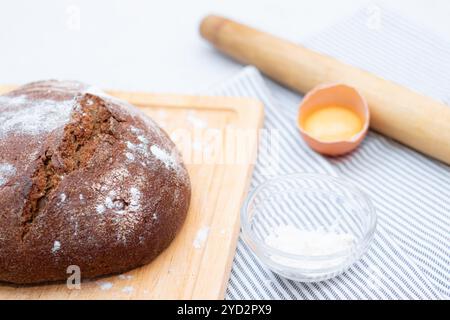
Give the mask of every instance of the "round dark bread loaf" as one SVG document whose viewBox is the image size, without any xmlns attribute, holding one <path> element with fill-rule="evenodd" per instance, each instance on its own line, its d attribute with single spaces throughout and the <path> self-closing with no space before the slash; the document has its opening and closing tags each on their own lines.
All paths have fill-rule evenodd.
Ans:
<svg viewBox="0 0 450 320">
<path fill-rule="evenodd" d="M 78 82 L 51 80 L 31 83 L 0 97 L 0 281 L 19 284 L 28 284 L 68 279 L 67 268 L 72 265 L 80 266 L 82 279 L 123 272 L 149 262 L 168 246 L 184 222 L 189 206 L 191 189 L 188 175 L 180 157 L 168 135 L 151 120 L 131 105 Z"/>
</svg>

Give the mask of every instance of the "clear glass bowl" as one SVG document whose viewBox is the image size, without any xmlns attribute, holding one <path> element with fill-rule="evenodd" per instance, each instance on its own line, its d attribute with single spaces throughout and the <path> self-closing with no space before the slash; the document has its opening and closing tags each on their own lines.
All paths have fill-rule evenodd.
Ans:
<svg viewBox="0 0 450 320">
<path fill-rule="evenodd" d="M 242 232 L 244 239 L 257 257 L 273 271 L 289 279 L 304 282 L 316 282 L 332 278 L 342 273 L 358 260 L 367 249 L 374 235 L 377 220 L 375 210 L 369 198 L 362 192 L 345 179 L 316 174 L 295 174 L 283 176 L 267 181 L 251 192 L 243 206 L 241 213 Z M 304 231 L 318 231 L 352 235 L 354 239 L 345 249 L 328 254 L 300 255 L 268 245 L 266 239 L 275 227 L 280 226 L 292 226 Z"/>
</svg>

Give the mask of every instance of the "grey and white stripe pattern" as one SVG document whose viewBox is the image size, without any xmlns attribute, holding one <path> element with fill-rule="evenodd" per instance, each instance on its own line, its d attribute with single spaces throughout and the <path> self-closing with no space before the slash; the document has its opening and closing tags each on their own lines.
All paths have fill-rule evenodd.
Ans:
<svg viewBox="0 0 450 320">
<path fill-rule="evenodd" d="M 251 186 L 253 188 L 273 175 L 301 172 L 314 172 L 346 177 L 370 195 L 376 207 L 379 218 L 379 223 L 376 236 L 367 254 L 347 272 L 336 278 L 319 283 L 303 284 L 281 278 L 270 271 L 255 258 L 243 241 L 239 241 L 227 293 L 227 299 L 435 299 L 450 298 L 449 264 L 450 188 L 450 167 L 432 160 L 372 131 L 358 151 L 348 156 L 334 159 L 323 158 L 311 151 L 299 137 L 295 122 L 297 107 L 301 97 L 264 78 L 252 67 L 248 67 L 213 93 L 222 95 L 255 97 L 264 102 L 266 114 L 265 129 L 278 131 L 280 136 L 279 165 L 274 172 L 268 173 L 260 163 L 256 165 Z M 450 82 L 450 47 L 392 12 L 380 8 L 380 23 L 375 29 L 366 27 L 368 16 L 365 9 L 352 18 L 334 27 L 306 43 L 311 47 L 445 101 L 450 97 L 450 88 L 444 86 Z"/>
</svg>

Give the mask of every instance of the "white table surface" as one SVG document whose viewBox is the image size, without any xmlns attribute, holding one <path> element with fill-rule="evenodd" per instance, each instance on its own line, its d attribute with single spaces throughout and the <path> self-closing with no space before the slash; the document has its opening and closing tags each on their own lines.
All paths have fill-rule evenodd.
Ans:
<svg viewBox="0 0 450 320">
<path fill-rule="evenodd" d="M 106 88 L 186 93 L 203 92 L 238 70 L 242 66 L 214 51 L 198 34 L 198 25 L 202 17 L 211 12 L 228 16 L 292 40 L 299 42 L 363 7 L 370 9 L 374 4 L 359 0 L 316 0 L 312 1 L 292 0 L 260 0 L 256 1 L 232 0 L 167 0 L 163 1 L 123 0 L 39 0 L 0 1 L 0 36 L 1 42 L 0 83 L 21 83 L 46 78 L 77 79 Z M 375 4 L 394 9 L 446 39 L 450 39 L 450 0 L 402 0 L 390 1 L 384 0 Z"/>
</svg>

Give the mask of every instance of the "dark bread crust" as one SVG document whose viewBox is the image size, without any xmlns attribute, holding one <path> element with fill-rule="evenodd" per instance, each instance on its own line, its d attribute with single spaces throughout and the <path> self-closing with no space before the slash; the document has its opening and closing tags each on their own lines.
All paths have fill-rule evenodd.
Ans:
<svg viewBox="0 0 450 320">
<path fill-rule="evenodd" d="M 67 266 L 79 265 L 83 279 L 123 272 L 150 262 L 171 243 L 184 221 L 189 207 L 191 189 L 188 174 L 174 145 L 166 133 L 153 122 L 127 103 L 100 93 L 90 93 L 88 86 L 75 82 L 43 81 L 26 85 L 0 98 L 0 281 L 21 284 L 28 284 L 68 279 Z"/>
</svg>

